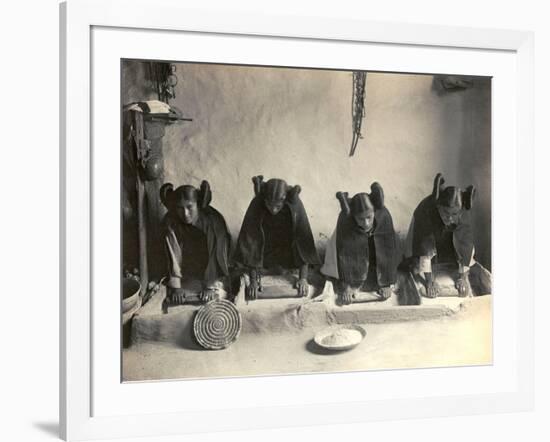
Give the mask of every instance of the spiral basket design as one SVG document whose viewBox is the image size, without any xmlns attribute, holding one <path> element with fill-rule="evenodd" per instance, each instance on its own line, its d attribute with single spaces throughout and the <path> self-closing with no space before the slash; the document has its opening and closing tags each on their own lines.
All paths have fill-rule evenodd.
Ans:
<svg viewBox="0 0 550 442">
<path fill-rule="evenodd" d="M 227 347 L 237 339 L 240 333 L 242 325 L 242 321 L 241 316 L 234 304 L 226 300 L 212 300 L 199 309 L 194 319 L 193 328 L 195 337 L 198 343 L 203 347 L 207 349 L 219 350 Z"/>
</svg>

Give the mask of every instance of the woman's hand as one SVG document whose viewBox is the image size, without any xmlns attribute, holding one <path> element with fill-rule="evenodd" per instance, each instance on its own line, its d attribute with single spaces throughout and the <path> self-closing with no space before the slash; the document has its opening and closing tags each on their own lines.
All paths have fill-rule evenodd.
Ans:
<svg viewBox="0 0 550 442">
<path fill-rule="evenodd" d="M 307 279 L 303 278 L 302 278 L 297 281 L 296 287 L 298 294 L 300 297 L 304 297 L 308 296 L 309 292 L 309 285 Z"/>
<path fill-rule="evenodd" d="M 455 282 L 455 286 L 458 291 L 460 297 L 467 297 L 472 295 L 471 287 L 470 284 L 468 274 L 467 272 L 460 274 L 458 278 Z"/>
<path fill-rule="evenodd" d="M 256 300 L 259 292 L 261 291 L 261 285 L 259 275 L 257 270 L 251 269 L 249 276 L 250 282 L 246 289 L 246 298 L 249 300 Z"/>
<path fill-rule="evenodd" d="M 346 285 L 341 295 L 340 300 L 342 305 L 348 305 L 352 303 L 355 297 L 355 293 L 356 293 L 358 289 L 353 289 L 350 285 Z"/>
<path fill-rule="evenodd" d="M 435 279 L 431 273 L 426 272 L 425 275 L 425 279 L 426 297 L 431 298 L 435 298 L 439 296 L 440 292 L 440 288 L 438 284 L 436 283 Z"/>
<path fill-rule="evenodd" d="M 212 288 L 205 288 L 201 293 L 201 300 L 204 302 L 208 302 L 219 298 L 217 290 Z"/>
<path fill-rule="evenodd" d="M 170 291 L 170 303 L 173 305 L 180 305 L 185 303 L 186 299 L 186 294 L 184 289 L 180 288 L 171 288 Z"/>
<path fill-rule="evenodd" d="M 439 285 L 434 281 L 436 280 L 431 280 L 427 283 L 426 290 L 426 296 L 429 298 L 434 298 L 438 297 L 440 293 L 440 289 Z"/>
<path fill-rule="evenodd" d="M 382 287 L 378 289 L 378 293 L 382 299 L 382 300 L 386 300 L 390 298 L 393 292 L 391 286 L 385 286 L 387 287 Z"/>
</svg>

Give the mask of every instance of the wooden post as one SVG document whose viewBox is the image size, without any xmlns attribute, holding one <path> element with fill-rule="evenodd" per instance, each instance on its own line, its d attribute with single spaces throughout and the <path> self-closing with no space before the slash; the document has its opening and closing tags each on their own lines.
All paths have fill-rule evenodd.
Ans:
<svg viewBox="0 0 550 442">
<path fill-rule="evenodd" d="M 138 225 L 139 264 L 140 281 L 141 285 L 140 302 L 143 298 L 147 291 L 148 283 L 148 278 L 147 245 L 147 231 L 145 186 L 138 171 L 136 178 L 137 195 Z M 136 157 L 139 162 L 140 156 L 139 152 L 143 152 L 144 145 L 145 141 L 144 136 L 143 119 L 142 112 L 134 112 L 134 123 L 135 137 L 137 153 Z"/>
</svg>

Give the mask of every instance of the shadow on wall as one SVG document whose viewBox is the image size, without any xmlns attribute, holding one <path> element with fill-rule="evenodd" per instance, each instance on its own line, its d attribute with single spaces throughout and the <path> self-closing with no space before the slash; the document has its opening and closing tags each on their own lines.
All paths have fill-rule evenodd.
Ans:
<svg viewBox="0 0 550 442">
<path fill-rule="evenodd" d="M 210 182 L 213 192 L 213 204 L 224 216 L 235 241 L 244 215 L 253 194 L 252 176 L 263 174 L 265 178 L 280 177 L 292 185 L 301 184 L 301 197 L 309 217 L 318 248 L 323 252 L 327 240 L 334 230 L 340 206 L 335 196 L 337 191 L 357 192 L 368 191 L 373 180 L 382 183 L 398 236 L 405 237 L 415 206 L 432 191 L 433 177 L 441 171 L 449 184 L 464 187 L 473 183 L 479 192 L 474 217 L 476 221 L 476 247 L 479 261 L 490 269 L 491 231 L 491 82 L 490 78 L 472 78 L 473 87 L 456 91 L 436 90 L 433 75 L 368 73 L 366 83 L 366 113 L 362 128 L 363 136 L 353 157 L 348 156 L 352 137 L 351 105 L 352 93 L 352 72 L 336 71 L 179 63 L 176 68 L 179 81 L 176 87 L 176 98 L 170 101 L 194 122 L 168 126 L 163 140 L 165 180 L 176 185 L 187 184 L 198 186 L 204 178 Z M 145 99 L 140 62 L 123 64 L 123 99 L 127 102 Z"/>
</svg>

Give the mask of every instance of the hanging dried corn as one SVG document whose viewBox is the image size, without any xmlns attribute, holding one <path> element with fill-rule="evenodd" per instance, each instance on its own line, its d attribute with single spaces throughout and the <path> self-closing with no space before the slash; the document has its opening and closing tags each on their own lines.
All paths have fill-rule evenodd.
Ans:
<svg viewBox="0 0 550 442">
<path fill-rule="evenodd" d="M 352 129 L 353 131 L 351 147 L 349 156 L 353 156 L 355 152 L 359 139 L 363 138 L 361 131 L 362 120 L 365 116 L 365 110 L 364 106 L 366 87 L 366 72 L 362 71 L 355 71 L 353 74 L 352 108 Z"/>
</svg>

